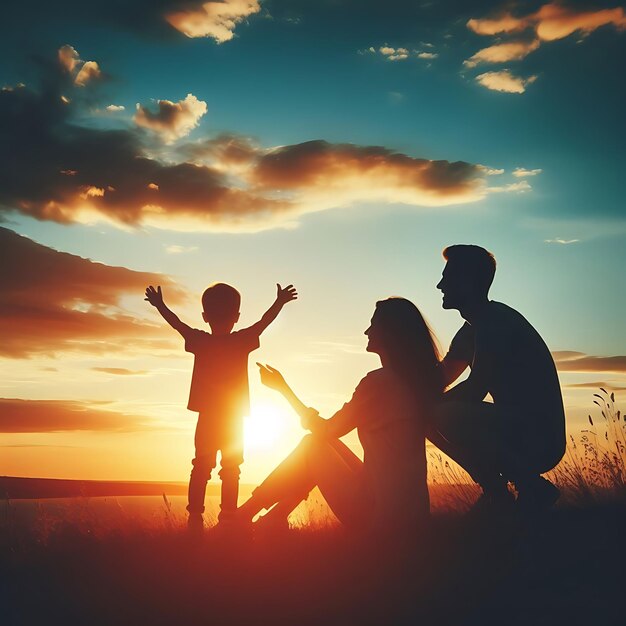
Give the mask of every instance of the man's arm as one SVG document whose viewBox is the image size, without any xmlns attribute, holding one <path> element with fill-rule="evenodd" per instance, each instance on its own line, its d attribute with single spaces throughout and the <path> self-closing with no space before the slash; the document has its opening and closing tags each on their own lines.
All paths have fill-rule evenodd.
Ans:
<svg viewBox="0 0 626 626">
<path fill-rule="evenodd" d="M 488 392 L 487 387 L 481 379 L 480 377 L 471 373 L 469 377 L 445 393 L 443 397 L 447 400 L 470 402 L 479 402 L 483 401 Z"/>
<path fill-rule="evenodd" d="M 146 288 L 145 299 L 147 301 L 156 308 L 167 323 L 184 337 L 186 338 L 193 329 L 189 326 L 181 321 L 176 314 L 171 311 L 164 303 L 161 288 L 159 285 L 156 289 L 152 286 Z"/>
<path fill-rule="evenodd" d="M 467 360 L 456 358 L 448 354 L 440 363 L 439 367 L 442 373 L 442 377 L 444 385 L 444 388 L 446 388 L 459 378 L 469 365 Z"/>
<path fill-rule="evenodd" d="M 277 294 L 276 299 L 269 309 L 265 313 L 260 320 L 248 329 L 251 330 L 256 334 L 260 335 L 276 318 L 286 303 L 297 299 L 298 295 L 292 284 L 284 288 L 277 284 Z"/>
</svg>

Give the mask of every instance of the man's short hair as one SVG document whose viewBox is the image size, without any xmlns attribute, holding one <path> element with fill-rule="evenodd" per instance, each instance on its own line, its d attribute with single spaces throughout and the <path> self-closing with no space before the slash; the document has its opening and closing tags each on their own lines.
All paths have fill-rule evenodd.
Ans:
<svg viewBox="0 0 626 626">
<path fill-rule="evenodd" d="M 218 282 L 211 285 L 205 290 L 202 296 L 202 303 L 204 312 L 211 317 L 215 319 L 226 319 L 234 316 L 239 313 L 241 301 L 241 295 L 235 288 L 227 284 Z"/>
<path fill-rule="evenodd" d="M 473 281 L 477 287 L 487 293 L 494 279 L 496 268 L 496 261 L 493 254 L 480 246 L 465 244 L 458 244 L 446 247 L 443 251 L 443 256 L 446 261 L 451 262 L 460 267 Z"/>
</svg>

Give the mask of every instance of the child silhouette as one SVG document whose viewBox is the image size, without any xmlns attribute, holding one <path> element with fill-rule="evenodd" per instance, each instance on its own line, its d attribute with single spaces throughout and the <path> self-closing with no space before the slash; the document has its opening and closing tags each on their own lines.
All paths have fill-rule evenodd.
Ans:
<svg viewBox="0 0 626 626">
<path fill-rule="evenodd" d="M 233 287 L 224 283 L 215 283 L 205 290 L 202 297 L 203 318 L 210 326 L 211 332 L 195 329 L 182 322 L 164 303 L 161 287 L 149 286 L 146 290 L 146 300 L 156 308 L 168 324 L 185 338 L 185 351 L 195 354 L 188 409 L 199 413 L 195 436 L 195 455 L 189 483 L 188 500 L 189 524 L 191 528 L 202 528 L 206 485 L 216 464 L 217 451 L 221 452 L 219 476 L 222 482 L 219 522 L 233 521 L 237 508 L 240 468 L 243 461 L 243 417 L 249 413 L 248 354 L 260 346 L 259 336 L 277 316 L 285 304 L 298 298 L 293 284 L 283 288 L 278 283 L 276 300 L 259 321 L 247 328 L 237 331 L 232 331 L 240 315 L 241 294 Z"/>
</svg>

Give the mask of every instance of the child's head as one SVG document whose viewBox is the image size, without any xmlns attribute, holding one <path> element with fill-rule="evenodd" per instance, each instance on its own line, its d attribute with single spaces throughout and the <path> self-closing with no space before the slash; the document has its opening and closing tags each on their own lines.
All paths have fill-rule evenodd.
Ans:
<svg viewBox="0 0 626 626">
<path fill-rule="evenodd" d="M 224 283 L 214 283 L 205 290 L 202 296 L 203 314 L 204 321 L 211 325 L 212 330 L 217 330 L 229 332 L 239 319 L 240 311 L 241 295 L 236 289 L 229 285 Z"/>
</svg>

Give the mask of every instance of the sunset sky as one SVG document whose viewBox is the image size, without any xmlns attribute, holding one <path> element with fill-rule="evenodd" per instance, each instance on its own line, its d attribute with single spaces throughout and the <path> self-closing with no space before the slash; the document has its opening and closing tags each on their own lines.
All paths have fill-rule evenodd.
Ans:
<svg viewBox="0 0 626 626">
<path fill-rule="evenodd" d="M 377 299 L 397 294 L 413 300 L 428 318 L 444 350 L 462 321 L 456 311 L 443 311 L 437 285 L 443 265 L 441 250 L 451 243 L 478 243 L 496 254 L 498 269 L 491 296 L 520 310 L 542 334 L 557 360 L 571 432 L 584 427 L 598 385 L 616 392 L 618 406 L 626 396 L 626 288 L 626 212 L 624 207 L 626 66 L 626 14 L 622 5 L 609 2 L 426 2 L 354 0 L 228 0 L 224 2 L 95 0 L 90 2 L 20 2 L 3 11 L 0 82 L 0 475 L 141 480 L 186 480 L 193 454 L 194 414 L 186 410 L 193 356 L 142 297 L 147 284 L 161 284 L 166 301 L 188 324 L 202 328 L 200 294 L 213 281 L 229 282 L 242 292 L 241 328 L 256 321 L 273 301 L 277 283 L 297 285 L 300 296 L 265 333 L 250 363 L 252 409 L 242 481 L 257 482 L 301 436 L 298 420 L 279 397 L 260 386 L 254 360 L 278 366 L 303 400 L 328 416 L 345 402 L 362 376 L 379 362 L 365 351 L 365 330 Z"/>
</svg>

